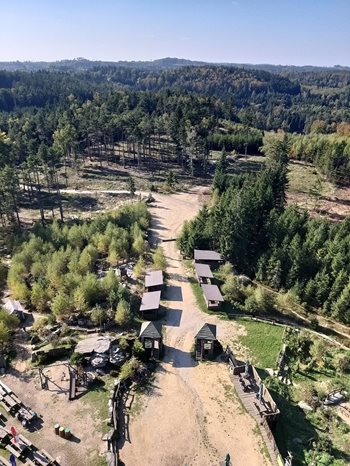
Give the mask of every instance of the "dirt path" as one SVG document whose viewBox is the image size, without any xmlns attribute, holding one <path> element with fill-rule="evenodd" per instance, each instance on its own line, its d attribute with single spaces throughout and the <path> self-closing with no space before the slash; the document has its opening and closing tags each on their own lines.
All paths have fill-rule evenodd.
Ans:
<svg viewBox="0 0 350 466">
<path fill-rule="evenodd" d="M 221 342 L 231 341 L 240 330 L 236 324 L 219 320 L 213 316 L 202 313 L 198 308 L 189 282 L 185 279 L 185 273 L 174 242 L 165 242 L 163 245 L 168 263 L 169 280 L 165 295 L 167 311 L 167 316 L 165 322 L 165 355 L 156 377 L 151 394 L 143 396 L 141 412 L 131 420 L 129 425 L 130 441 L 125 443 L 120 453 L 121 459 L 126 466 L 149 465 L 171 466 L 192 465 L 209 466 L 222 464 L 226 453 L 230 454 L 233 464 L 243 466 L 270 464 L 261 453 L 261 440 L 256 431 L 255 421 L 247 414 L 243 412 L 233 388 L 226 365 L 218 362 L 196 364 L 190 356 L 195 334 L 205 322 L 217 323 L 218 337 Z M 156 195 L 157 203 L 152 209 L 154 234 L 162 239 L 173 238 L 177 235 L 184 221 L 193 217 L 199 209 L 201 191 L 191 193 L 166 196 Z"/>
</svg>

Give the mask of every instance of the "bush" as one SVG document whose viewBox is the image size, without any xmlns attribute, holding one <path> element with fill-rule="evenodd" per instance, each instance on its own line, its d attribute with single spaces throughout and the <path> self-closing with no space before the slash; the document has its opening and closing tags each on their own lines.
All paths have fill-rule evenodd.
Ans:
<svg viewBox="0 0 350 466">
<path fill-rule="evenodd" d="M 152 253 L 153 268 L 157 270 L 162 270 L 164 273 L 166 270 L 166 259 L 163 248 L 160 246 L 158 246 L 153 254 Z"/>
<path fill-rule="evenodd" d="M 343 374 L 350 371 L 350 353 L 346 353 L 348 354 L 342 354 L 338 355 L 337 360 L 336 366 L 340 373 Z"/>
<path fill-rule="evenodd" d="M 229 262 L 225 262 L 225 264 L 221 265 L 218 272 L 219 277 L 222 281 L 226 281 L 227 278 L 233 274 L 233 267 L 231 263 Z"/>
<path fill-rule="evenodd" d="M 69 315 L 72 309 L 72 305 L 71 300 L 69 296 L 63 292 L 59 292 L 55 297 L 52 303 L 51 309 L 54 314 L 58 319 L 62 319 L 62 317 Z"/>
<path fill-rule="evenodd" d="M 255 291 L 255 297 L 257 304 L 258 310 L 262 313 L 270 313 L 274 311 L 275 305 L 275 296 L 269 291 L 262 287 L 257 287 Z"/>
<path fill-rule="evenodd" d="M 318 394 L 314 386 L 312 385 L 307 385 L 304 389 L 303 394 L 303 398 L 306 403 L 311 406 L 314 411 L 316 408 L 319 404 Z"/>
<path fill-rule="evenodd" d="M 237 302 L 239 303 L 243 303 L 245 298 L 245 294 L 243 289 L 239 284 L 236 277 L 232 275 L 228 276 L 225 282 L 222 286 L 222 291 L 224 295 L 225 300 L 226 300 L 232 303 L 232 304 Z"/>
<path fill-rule="evenodd" d="M 145 351 L 143 346 L 140 340 L 136 339 L 134 342 L 132 350 L 133 355 L 136 357 L 141 356 L 144 352 Z"/>
<path fill-rule="evenodd" d="M 134 357 L 132 357 L 129 361 L 125 362 L 121 368 L 120 372 L 119 377 L 121 381 L 128 379 L 132 379 L 135 375 L 138 369 L 140 368 L 141 364 L 139 360 Z"/>
<path fill-rule="evenodd" d="M 141 257 L 140 257 L 137 262 L 134 268 L 133 272 L 136 278 L 141 279 L 145 276 L 145 263 L 143 258 Z"/>
<path fill-rule="evenodd" d="M 0 346 L 1 346 L 8 342 L 10 338 L 10 332 L 8 327 L 5 322 L 1 321 L 0 322 Z"/>
<path fill-rule="evenodd" d="M 81 353 L 77 353 L 75 352 L 71 355 L 70 360 L 70 364 L 74 365 L 78 365 L 83 364 L 85 360 L 83 355 Z"/>
<path fill-rule="evenodd" d="M 97 326 L 97 325 L 101 326 L 103 324 L 107 321 L 107 313 L 105 309 L 98 305 L 97 305 L 92 309 L 91 316 L 91 320 L 93 324 Z"/>
<path fill-rule="evenodd" d="M 120 337 L 119 342 L 118 340 L 118 345 L 119 345 L 121 349 L 126 350 L 129 348 L 129 344 L 127 339 L 124 337 Z"/>
<path fill-rule="evenodd" d="M 132 317 L 129 303 L 122 299 L 118 304 L 115 316 L 115 322 L 122 327 L 124 327 L 130 324 L 132 320 Z"/>
<path fill-rule="evenodd" d="M 6 265 L 0 260 L 0 292 L 4 287 L 6 283 L 7 277 L 7 275 L 8 269 Z"/>
<path fill-rule="evenodd" d="M 40 335 L 44 332 L 43 331 L 48 324 L 49 324 L 49 320 L 48 317 L 42 317 L 36 320 L 35 321 L 32 326 L 32 330 Z"/>
</svg>

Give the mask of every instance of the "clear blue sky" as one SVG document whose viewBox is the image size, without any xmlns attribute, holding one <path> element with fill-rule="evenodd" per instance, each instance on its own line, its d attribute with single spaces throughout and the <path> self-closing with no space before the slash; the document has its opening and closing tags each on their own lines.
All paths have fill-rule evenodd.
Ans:
<svg viewBox="0 0 350 466">
<path fill-rule="evenodd" d="M 21 60 L 54 60 L 79 57 L 102 60 L 150 60 L 168 56 L 218 62 L 272 63 L 279 64 L 350 65 L 350 0 L 0 0 L 0 61 Z"/>
</svg>

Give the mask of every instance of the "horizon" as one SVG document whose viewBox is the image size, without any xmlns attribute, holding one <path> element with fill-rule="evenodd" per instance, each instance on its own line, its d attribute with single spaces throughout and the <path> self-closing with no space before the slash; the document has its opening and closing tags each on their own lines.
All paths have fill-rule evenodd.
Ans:
<svg viewBox="0 0 350 466">
<path fill-rule="evenodd" d="M 179 57 L 186 56 L 188 60 L 223 64 L 227 63 L 256 65 L 265 64 L 285 66 L 308 66 L 329 67 L 350 65 L 350 31 L 346 21 L 350 14 L 350 4 L 345 0 L 319 0 L 316 11 L 314 0 L 282 2 L 275 0 L 197 0 L 169 0 L 165 3 L 160 0 L 152 0 L 145 5 L 141 0 L 102 0 L 98 5 L 90 1 L 77 0 L 72 4 L 66 0 L 46 2 L 42 0 L 15 0 L 9 4 L 2 1 L 3 24 L 0 33 L 0 39 L 5 46 L 0 52 L 0 62 L 13 61 L 52 62 L 84 57 L 91 61 L 153 61 L 163 57 Z"/>
<path fill-rule="evenodd" d="M 204 64 L 202 65 L 215 65 L 258 66 L 294 67 L 299 68 L 305 67 L 326 68 L 350 68 L 350 65 L 340 63 L 331 65 L 321 65 L 313 63 L 307 63 L 299 65 L 283 63 L 243 62 L 225 62 L 205 61 L 197 59 L 192 59 L 181 57 L 175 57 L 167 56 L 146 60 L 136 60 L 131 58 L 127 60 L 121 59 L 109 60 L 88 58 L 79 56 L 72 58 L 59 58 L 55 60 L 35 60 L 31 59 L 21 60 L 14 59 L 10 60 L 0 60 L 0 63 L 59 63 L 67 61 L 82 61 L 106 63 L 114 63 L 116 64 L 121 62 L 130 63 L 153 63 L 159 61 L 170 59 L 171 60 L 176 60 L 192 62 L 199 62 Z"/>
</svg>

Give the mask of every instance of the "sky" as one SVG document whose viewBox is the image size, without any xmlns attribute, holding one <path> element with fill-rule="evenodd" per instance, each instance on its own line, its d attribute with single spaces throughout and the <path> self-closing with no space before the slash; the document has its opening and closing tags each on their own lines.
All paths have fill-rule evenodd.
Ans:
<svg viewBox="0 0 350 466">
<path fill-rule="evenodd" d="M 350 65 L 350 0 L 0 0 L 0 61 L 30 60 L 35 61 L 51 61 L 81 57 L 94 60 L 152 60 L 165 57 L 174 57 L 213 62 L 290 64 L 299 65 Z"/>
</svg>

